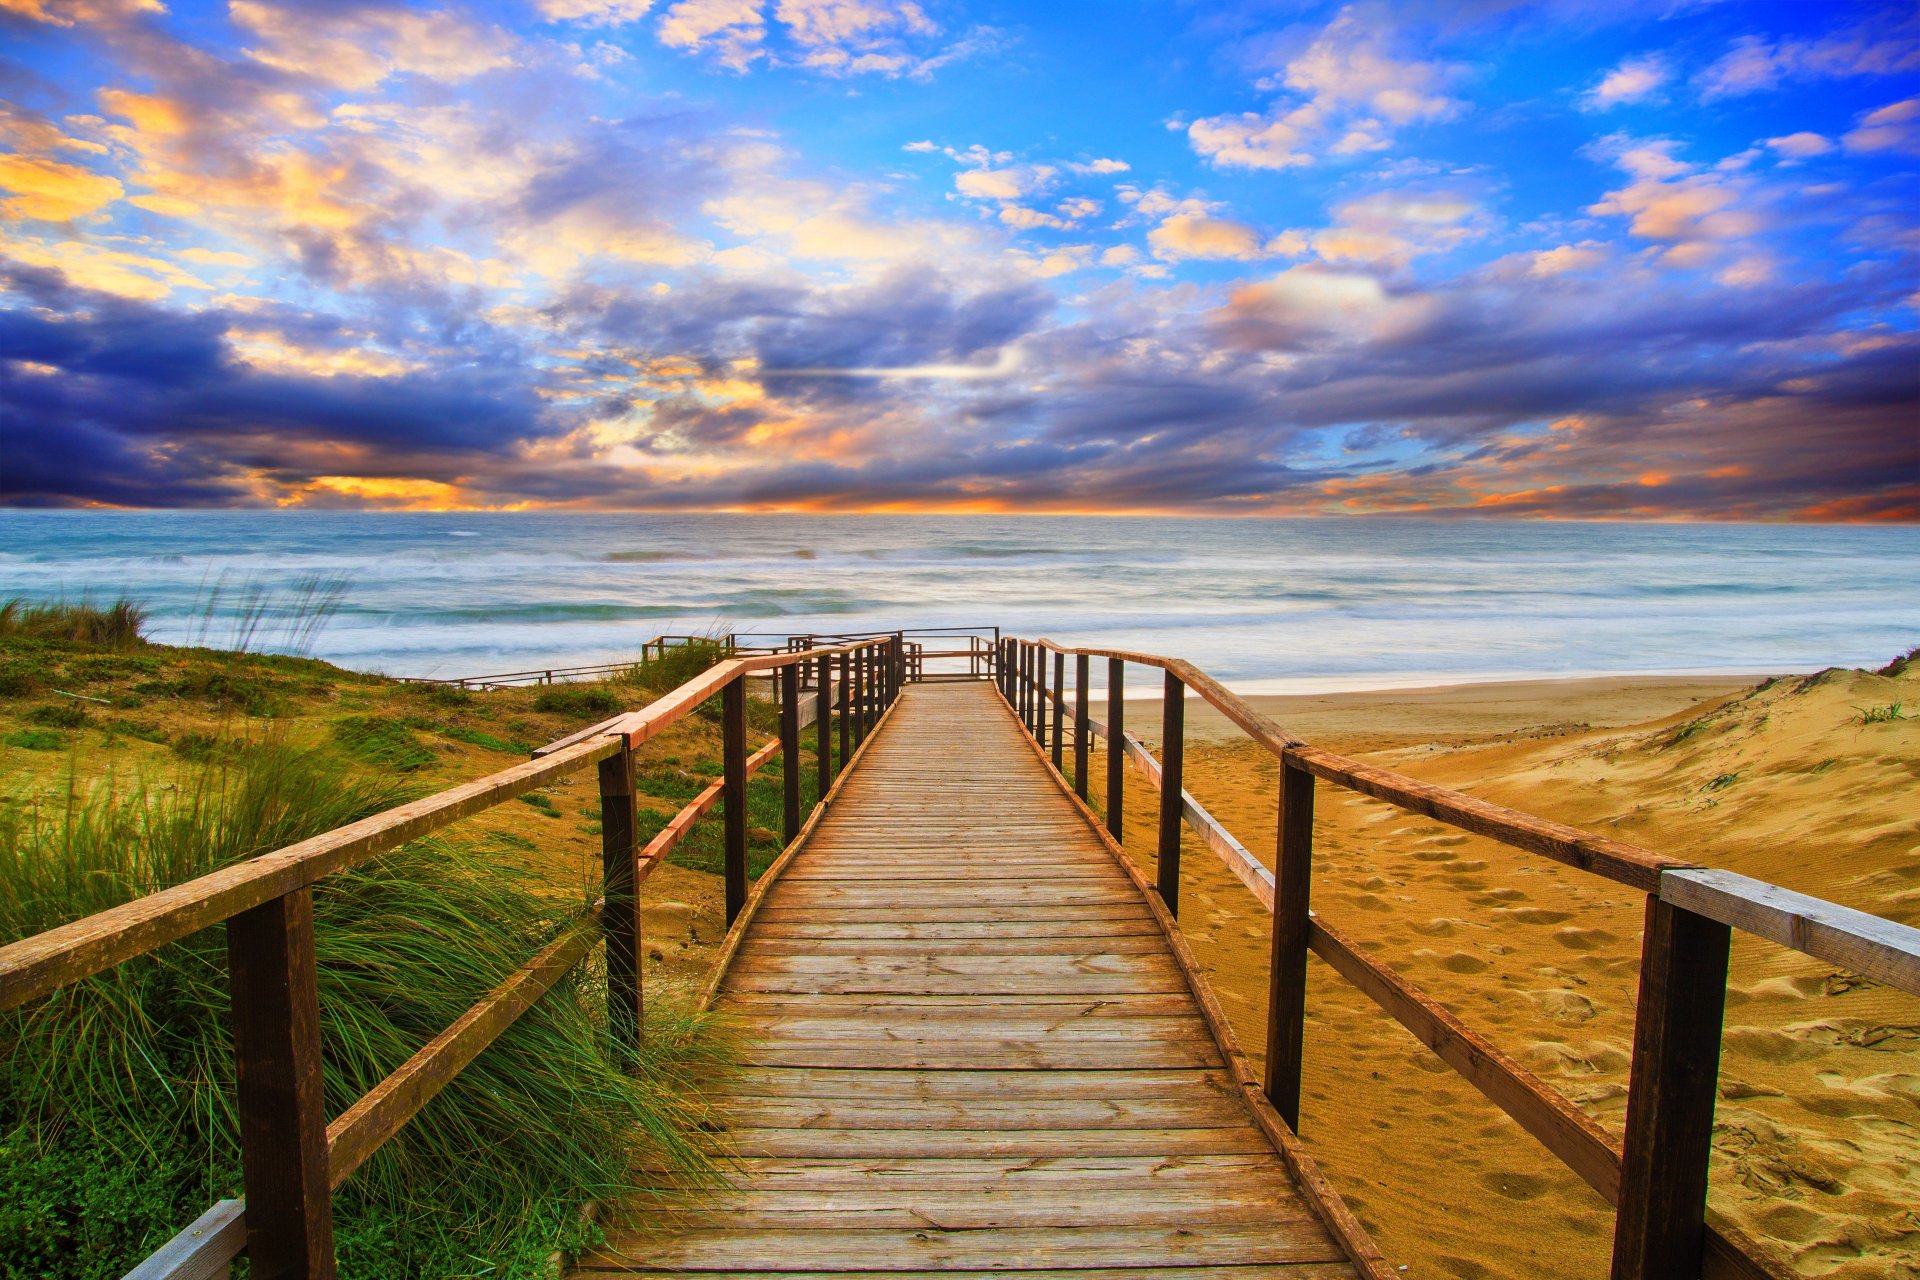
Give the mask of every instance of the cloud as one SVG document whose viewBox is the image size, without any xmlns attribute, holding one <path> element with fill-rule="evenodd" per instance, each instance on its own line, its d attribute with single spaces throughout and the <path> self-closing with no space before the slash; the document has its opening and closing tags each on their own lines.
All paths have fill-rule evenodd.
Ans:
<svg viewBox="0 0 1920 1280">
<path fill-rule="evenodd" d="M 1668 260 L 1676 265 L 1697 265 L 1720 244 L 1755 235 L 1765 226 L 1765 218 L 1747 205 L 1752 182 L 1736 173 L 1717 169 L 1699 170 L 1673 155 L 1677 145 L 1668 141 L 1638 142 L 1617 134 L 1595 147 L 1596 154 L 1607 154 L 1634 179 L 1626 186 L 1610 191 L 1587 209 L 1591 214 L 1627 217 L 1631 235 L 1669 245 Z"/>
<path fill-rule="evenodd" d="M 1800 131 L 1791 134 L 1767 139 L 1765 144 L 1781 155 L 1791 160 L 1805 159 L 1831 152 L 1835 145 L 1821 134 L 1809 131 Z"/>
<path fill-rule="evenodd" d="M 1180 214 L 1168 218 L 1152 229 L 1147 238 L 1154 255 L 1164 261 L 1178 261 L 1190 259 L 1221 260 L 1253 260 L 1264 256 L 1260 236 L 1252 227 L 1232 221 L 1191 214 Z"/>
<path fill-rule="evenodd" d="M 1697 82 L 1703 100 L 1747 95 L 1773 89 L 1789 81 L 1901 75 L 1920 70 L 1920 21 L 1910 16 L 1878 18 L 1820 37 L 1787 37 L 1776 39 L 1751 34 L 1737 38 L 1726 53 L 1698 75 Z"/>
<path fill-rule="evenodd" d="M 735 71 L 744 71 L 755 61 L 766 55 L 762 46 L 767 32 L 763 0 L 680 0 L 664 13 L 655 31 L 660 42 L 668 47 L 709 56 L 712 60 Z"/>
<path fill-rule="evenodd" d="M 620 25 L 636 21 L 643 16 L 653 7 L 653 0 L 538 0 L 538 10 L 542 17 L 555 22 L 569 22 L 590 25 Z"/>
<path fill-rule="evenodd" d="M 681 0 L 666 11 L 655 30 L 660 41 L 668 47 L 701 54 L 734 71 L 744 71 L 757 62 L 771 60 L 837 77 L 865 74 L 924 76 L 943 65 L 991 46 L 991 33 L 979 31 L 940 52 L 927 52 L 927 42 L 942 30 L 913 0 Z"/>
<path fill-rule="evenodd" d="M 340 8 L 280 5 L 257 0 L 230 0 L 229 13 L 234 23 L 264 44 L 246 49 L 249 56 L 265 65 L 342 89 L 366 90 L 397 74 L 411 74 L 444 81 L 464 80 L 511 64 L 512 40 L 499 29 L 478 27 L 445 10 L 419 10 L 371 5 Z"/>
<path fill-rule="evenodd" d="M 1653 97 L 1671 79 L 1671 71 L 1663 58 L 1651 54 L 1628 58 L 1608 73 L 1580 99 L 1582 106 L 1590 110 L 1605 110 L 1619 105 L 1641 102 Z"/>
<path fill-rule="evenodd" d="M 1441 92 L 1453 71 L 1439 62 L 1397 58 L 1388 51 L 1388 32 L 1380 23 L 1363 19 L 1352 9 L 1343 9 L 1303 50 L 1287 62 L 1277 82 L 1296 96 L 1279 100 L 1265 113 L 1246 112 L 1196 119 L 1185 127 L 1193 150 L 1220 166 L 1265 169 L 1297 168 L 1314 162 L 1320 147 L 1337 156 L 1386 149 L 1392 128 L 1451 115 L 1461 105 Z"/>
<path fill-rule="evenodd" d="M 1126 162 L 1118 159 L 1106 158 L 1097 158 L 1087 162 L 1070 162 L 1067 166 L 1072 172 L 1085 175 L 1105 175 L 1130 171 L 1131 166 Z"/>
<path fill-rule="evenodd" d="M 1893 150 L 1920 152 L 1920 98 L 1909 98 L 1863 114 L 1856 128 L 1843 135 L 1842 143 L 1849 152 L 1875 152 Z"/>
</svg>

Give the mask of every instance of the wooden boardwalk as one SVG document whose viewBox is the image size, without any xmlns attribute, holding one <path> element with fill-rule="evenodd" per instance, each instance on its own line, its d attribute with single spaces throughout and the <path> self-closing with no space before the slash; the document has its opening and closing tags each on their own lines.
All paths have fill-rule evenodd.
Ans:
<svg viewBox="0 0 1920 1280">
<path fill-rule="evenodd" d="M 577 1273 L 780 1275 L 1008 1272 L 1199 1280 L 1321 1280 L 1362 1275 L 1322 1220 L 1352 1221 L 1307 1165 L 1286 1159 L 1247 1101 L 1251 1077 L 1220 1041 L 1157 910 L 1034 749 L 989 683 L 908 686 L 811 834 L 769 877 L 744 919 L 716 999 L 747 1034 L 746 1066 L 725 1087 L 726 1140 L 737 1161 L 736 1186 L 694 1211 L 649 1213 L 579 1263 Z"/>
</svg>

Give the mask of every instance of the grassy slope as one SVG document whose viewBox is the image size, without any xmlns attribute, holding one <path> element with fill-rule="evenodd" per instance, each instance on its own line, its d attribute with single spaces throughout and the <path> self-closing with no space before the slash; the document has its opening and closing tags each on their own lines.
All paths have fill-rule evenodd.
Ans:
<svg viewBox="0 0 1920 1280">
<path fill-rule="evenodd" d="M 192 786 L 211 764 L 245 759 L 273 747 L 351 762 L 362 774 L 419 795 L 522 761 L 530 745 L 554 739 L 617 710 L 645 704 L 655 694 L 630 682 L 475 692 L 402 684 L 309 660 L 135 644 L 113 647 L 0 634 L 0 801 L 17 817 L 60 808 L 69 796 L 137 785 L 153 793 Z M 577 902 L 599 881 L 598 794 L 590 771 L 477 816 L 449 830 L 455 840 L 519 862 L 533 891 L 562 905 Z M 649 982 L 697 977 L 720 934 L 717 813 L 676 856 L 648 885 Z M 720 736 L 712 720 L 695 716 L 648 744 L 641 754 L 642 835 L 651 834 L 719 770 Z M 150 1244 L 184 1222 L 185 1200 L 69 1185 L 67 1200 L 87 1204 L 111 1197 L 123 1228 L 98 1244 L 124 1248 L 130 1237 Z M 777 853 L 780 804 L 777 762 L 749 789 L 755 870 Z M 0 1206 L 0 1217 L 55 1212 L 16 1200 Z M 770 730 L 770 707 L 754 706 L 755 742 Z M 0 1275 L 60 1274 L 15 1267 L 0 1256 Z M 38 1195 L 65 1175 L 42 1168 Z M 675 682 L 689 673 L 659 672 L 650 683 Z M 5 1114 L 0 1127 L 18 1134 L 19 1114 Z M 208 1173 L 211 1186 L 231 1179 L 231 1169 Z M 100 1181 L 97 1171 L 74 1170 L 81 1183 Z"/>
</svg>

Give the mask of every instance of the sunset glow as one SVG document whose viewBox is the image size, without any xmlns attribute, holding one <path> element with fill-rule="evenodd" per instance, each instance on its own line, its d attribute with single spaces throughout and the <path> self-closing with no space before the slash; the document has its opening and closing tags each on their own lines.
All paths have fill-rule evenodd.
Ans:
<svg viewBox="0 0 1920 1280">
<path fill-rule="evenodd" d="M 0 117 L 0 502 L 30 505 L 1270 514 L 1452 513 L 1528 519 L 1920 520 L 1920 21 L 1909 4 L 1484 3 L 977 4 L 964 0 L 552 0 L 420 6 L 353 0 L 0 0 L 6 79 Z"/>
</svg>

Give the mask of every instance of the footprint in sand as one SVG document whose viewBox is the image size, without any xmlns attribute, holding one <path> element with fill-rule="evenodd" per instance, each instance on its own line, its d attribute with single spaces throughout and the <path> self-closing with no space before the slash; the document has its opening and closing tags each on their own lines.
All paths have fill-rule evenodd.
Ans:
<svg viewBox="0 0 1920 1280">
<path fill-rule="evenodd" d="M 1576 1024 L 1591 1020 L 1595 1015 L 1595 1009 L 1591 1000 L 1578 993 L 1563 989 L 1549 989 L 1527 992 L 1527 998 L 1548 1017 L 1557 1022 Z"/>
<path fill-rule="evenodd" d="M 1424 923 L 1412 925 L 1415 931 L 1428 936 L 1451 936 L 1455 931 L 1456 927 L 1465 923 L 1455 918 L 1437 917 Z"/>
<path fill-rule="evenodd" d="M 1569 926 L 1555 931 L 1553 938 L 1562 945 L 1574 950 L 1587 951 L 1597 950 L 1617 940 L 1617 936 L 1603 930 Z"/>
<path fill-rule="evenodd" d="M 1500 907 L 1494 909 L 1492 914 L 1500 920 L 1529 925 L 1547 925 L 1558 924 L 1572 917 L 1570 913 L 1535 907 L 1524 907 L 1518 908 Z"/>
</svg>

